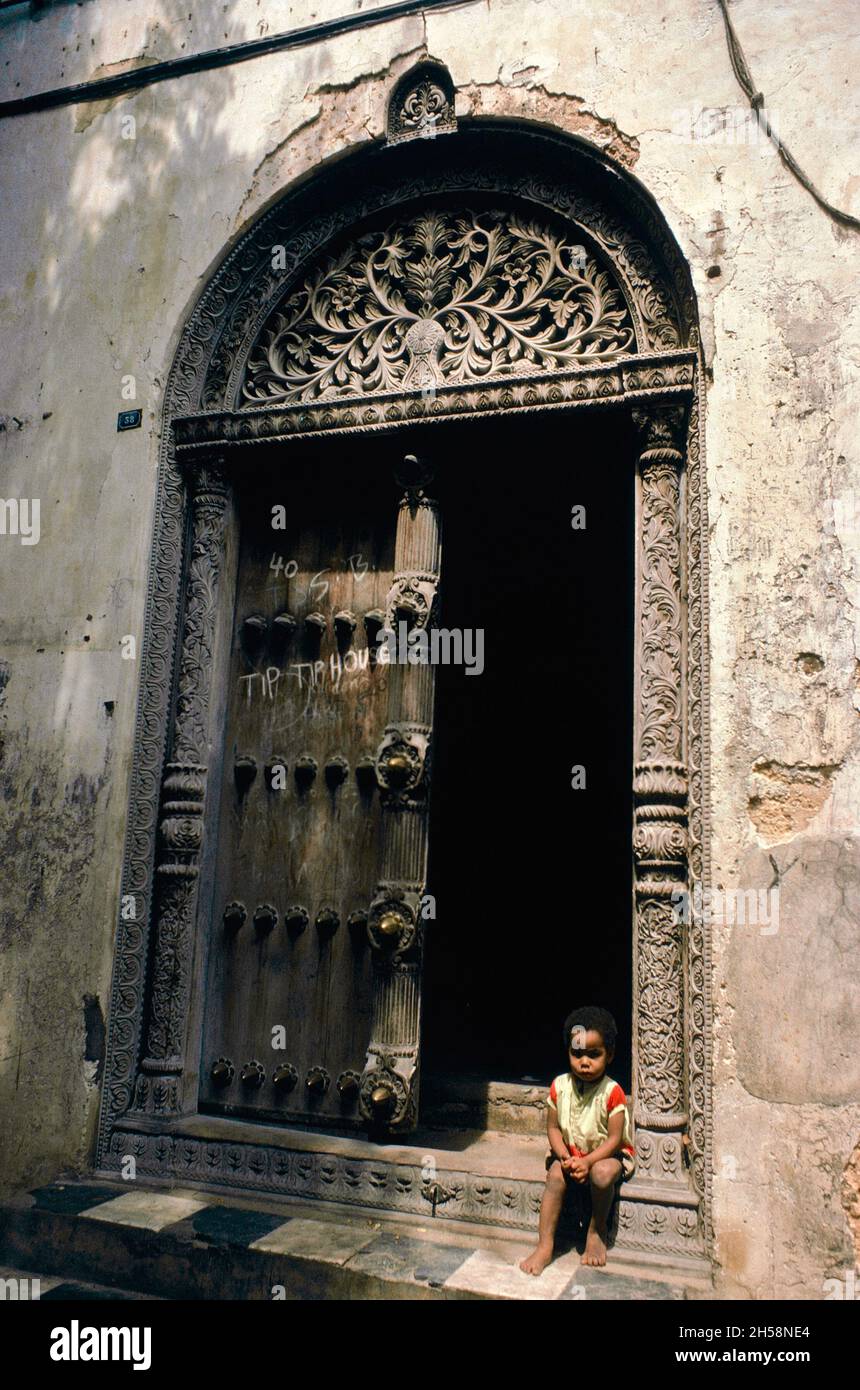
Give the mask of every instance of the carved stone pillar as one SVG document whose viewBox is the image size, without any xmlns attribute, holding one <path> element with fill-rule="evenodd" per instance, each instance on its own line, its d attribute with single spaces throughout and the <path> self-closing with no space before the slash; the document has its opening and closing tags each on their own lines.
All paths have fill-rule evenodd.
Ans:
<svg viewBox="0 0 860 1390">
<path fill-rule="evenodd" d="M 388 723 L 377 755 L 376 772 L 383 811 L 381 871 L 368 919 L 368 933 L 374 953 L 374 987 L 371 1038 L 360 1091 L 362 1116 L 372 1125 L 402 1131 L 414 1126 L 416 1118 L 422 946 L 421 900 L 426 884 L 428 848 L 428 806 L 434 682 L 433 665 L 397 663 L 389 667 Z M 401 639 L 404 632 L 429 629 L 435 616 L 440 564 L 440 530 L 437 504 L 423 493 L 430 475 L 410 456 L 397 480 L 406 488 L 399 507 L 395 546 L 395 577 L 387 599 L 386 627 Z"/>
<path fill-rule="evenodd" d="M 690 1193 L 684 1166 L 684 1134 L 688 1121 L 685 1078 L 684 1029 L 684 938 L 678 899 L 687 882 L 687 791 L 683 691 L 684 618 L 681 537 L 681 500 L 683 407 L 664 407 L 632 412 L 641 437 L 638 471 L 639 546 L 637 583 L 638 671 L 633 853 L 635 869 L 634 1008 L 635 1053 L 634 1111 L 638 1165 L 637 1185 L 648 1185 L 657 1200 Z"/>
<path fill-rule="evenodd" d="M 225 523 L 231 495 L 222 460 L 196 468 L 189 478 L 191 524 L 184 598 L 184 610 L 170 758 L 163 777 L 155 875 L 154 946 L 145 1051 L 136 1087 L 135 1108 L 149 1112 L 171 1112 L 181 1108 L 180 1080 L 185 1064 L 185 1043 L 190 1002 L 194 929 L 210 739 L 209 716 L 218 592 L 223 562 Z"/>
</svg>

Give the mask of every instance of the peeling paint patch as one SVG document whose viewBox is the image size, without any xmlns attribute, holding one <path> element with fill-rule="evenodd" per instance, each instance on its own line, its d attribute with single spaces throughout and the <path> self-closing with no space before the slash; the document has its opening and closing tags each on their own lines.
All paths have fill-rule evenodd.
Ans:
<svg viewBox="0 0 860 1390">
<path fill-rule="evenodd" d="M 112 109 L 120 102 L 134 97 L 139 94 L 133 91 L 119 94 L 113 97 L 82 103 L 77 110 L 74 128 L 76 134 L 84 133 L 96 119 Z M 93 81 L 150 66 L 157 62 L 156 58 L 139 55 L 132 58 L 113 63 L 99 65 L 88 80 Z"/>
<path fill-rule="evenodd" d="M 759 759 L 752 766 L 748 804 L 748 814 L 761 841 L 767 844 L 775 844 L 789 839 L 805 830 L 831 794 L 831 780 L 839 764 L 810 765 L 801 763 L 787 764 L 773 760 Z"/>
<path fill-rule="evenodd" d="M 457 110 L 460 115 L 461 105 L 468 103 L 470 116 L 507 116 L 551 125 L 588 140 L 628 169 L 632 169 L 639 160 L 640 147 L 637 139 L 620 131 L 614 120 L 602 117 L 587 108 L 585 101 L 581 97 L 550 93 L 544 85 L 530 83 L 519 71 L 513 83 L 471 84 L 457 90 Z"/>
</svg>

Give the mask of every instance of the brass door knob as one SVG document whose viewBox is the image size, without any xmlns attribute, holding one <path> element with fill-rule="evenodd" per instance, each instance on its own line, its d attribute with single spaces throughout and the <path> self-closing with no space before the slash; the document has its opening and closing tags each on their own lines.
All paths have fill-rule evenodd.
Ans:
<svg viewBox="0 0 860 1390">
<path fill-rule="evenodd" d="M 390 1086 L 384 1085 L 378 1085 L 372 1092 L 370 1098 L 371 1107 L 375 1118 L 381 1120 L 388 1118 L 392 1112 L 396 1103 L 396 1097 Z"/>
<path fill-rule="evenodd" d="M 385 766 L 389 782 L 396 786 L 402 786 L 408 781 L 412 771 L 412 762 L 405 754 L 395 753 L 385 761 Z"/>
<path fill-rule="evenodd" d="M 387 944 L 393 945 L 399 939 L 403 929 L 403 923 L 401 917 L 395 912 L 390 911 L 383 914 L 376 924 L 377 935 Z"/>
</svg>

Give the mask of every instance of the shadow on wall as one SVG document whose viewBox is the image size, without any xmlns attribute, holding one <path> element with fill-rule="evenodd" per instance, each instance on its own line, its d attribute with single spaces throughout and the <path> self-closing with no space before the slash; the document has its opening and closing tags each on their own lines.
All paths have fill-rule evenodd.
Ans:
<svg viewBox="0 0 860 1390">
<path fill-rule="evenodd" d="M 13 1119 L 0 1131 L 0 1183 L 38 1182 L 90 1161 L 105 1040 L 99 1017 L 107 1011 L 141 647 L 161 399 L 181 320 L 229 233 L 231 219 L 253 166 L 252 133 L 230 122 L 238 82 L 252 83 L 254 64 L 153 86 L 110 101 L 71 106 L 2 122 L 0 145 L 7 184 L 18 191 L 5 210 L 7 229 L 0 255 L 2 333 L 19 347 L 6 358 L 1 412 L 18 423 L 0 436 L 4 497 L 40 497 L 41 532 L 38 544 L 22 547 L 14 536 L 1 538 L 0 565 L 7 567 L 1 661 L 8 672 L 0 762 L 4 880 L 0 918 L 0 1110 Z M 72 27 L 81 50 L 106 51 L 105 26 L 118 24 L 113 53 L 133 61 L 102 66 L 89 76 L 182 55 L 191 43 L 204 49 L 259 36 L 259 14 L 240 0 L 188 8 L 178 24 L 165 0 L 150 0 L 142 42 L 97 4 L 49 13 L 17 49 L 23 91 L 61 83 L 62 45 Z M 36 56 L 38 77 L 27 77 L 28 42 L 57 45 L 56 79 Z M 143 430 L 117 435 L 117 412 L 142 408 Z M 122 660 L 121 639 L 135 635 L 137 660 Z M 222 185 L 223 214 L 212 191 Z"/>
</svg>

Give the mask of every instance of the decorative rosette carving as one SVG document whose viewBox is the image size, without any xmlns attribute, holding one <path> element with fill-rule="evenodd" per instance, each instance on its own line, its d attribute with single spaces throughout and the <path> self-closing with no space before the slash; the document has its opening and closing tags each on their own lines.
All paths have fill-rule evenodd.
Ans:
<svg viewBox="0 0 860 1390">
<path fill-rule="evenodd" d="M 190 853 L 198 850 L 202 842 L 202 822 L 199 816 L 191 817 L 168 816 L 162 819 L 159 828 L 159 841 L 163 850 L 174 853 Z"/>
<path fill-rule="evenodd" d="M 397 1057 L 384 1055 L 377 1058 L 377 1065 L 364 1073 L 359 1093 L 359 1107 L 362 1117 L 374 1127 L 395 1128 L 402 1126 L 407 1122 L 412 1104 L 411 1084 L 395 1069 L 398 1063 Z"/>
<path fill-rule="evenodd" d="M 410 630 L 426 628 L 430 622 L 437 593 L 438 576 L 427 573 L 396 575 L 386 601 L 386 626 L 397 635 L 399 622 L 406 622 Z"/>
<path fill-rule="evenodd" d="M 682 825 L 668 821 L 650 820 L 636 825 L 633 836 L 633 853 L 639 870 L 659 870 L 667 871 L 674 867 L 681 868 L 685 865 L 688 840 L 686 830 Z"/>
</svg>

